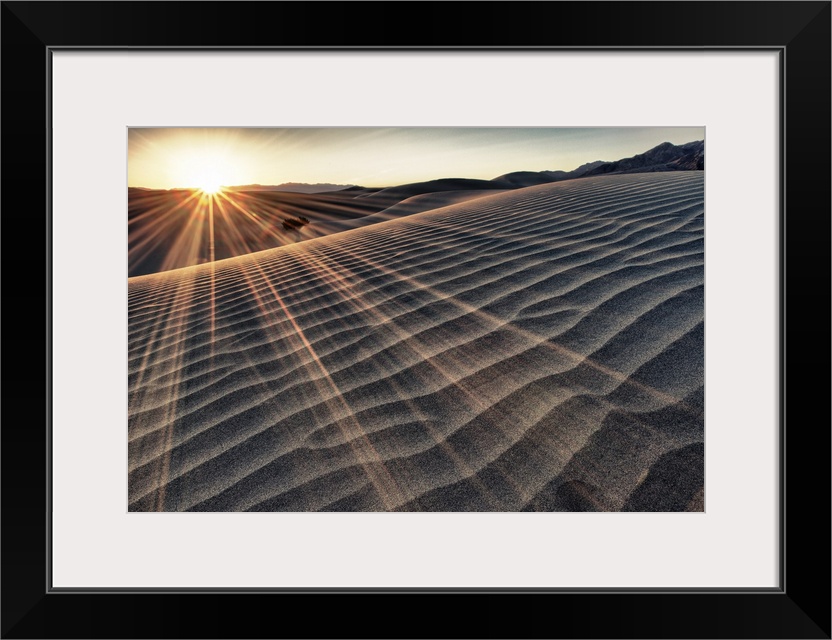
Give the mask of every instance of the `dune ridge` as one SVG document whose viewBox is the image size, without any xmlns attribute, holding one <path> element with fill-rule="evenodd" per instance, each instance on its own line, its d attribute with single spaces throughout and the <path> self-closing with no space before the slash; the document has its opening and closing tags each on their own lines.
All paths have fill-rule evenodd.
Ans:
<svg viewBox="0 0 832 640">
<path fill-rule="evenodd" d="M 396 511 L 701 510 L 704 364 L 703 175 L 700 171 L 600 176 L 533 186 L 479 197 L 357 229 L 226 260 L 129 279 L 128 434 L 130 511 L 353 510 Z"/>
</svg>

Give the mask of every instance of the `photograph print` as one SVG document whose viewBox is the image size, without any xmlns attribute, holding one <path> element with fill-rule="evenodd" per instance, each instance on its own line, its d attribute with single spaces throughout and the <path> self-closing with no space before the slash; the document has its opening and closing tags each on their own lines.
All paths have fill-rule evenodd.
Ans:
<svg viewBox="0 0 832 640">
<path fill-rule="evenodd" d="M 128 128 L 128 421 L 128 511 L 135 512 L 704 512 L 704 127 L 632 128 Z"/>
</svg>

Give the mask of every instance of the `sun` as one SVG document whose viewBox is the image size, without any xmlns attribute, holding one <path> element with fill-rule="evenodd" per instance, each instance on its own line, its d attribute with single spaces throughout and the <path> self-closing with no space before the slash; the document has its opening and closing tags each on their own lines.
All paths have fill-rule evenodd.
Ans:
<svg viewBox="0 0 832 640">
<path fill-rule="evenodd" d="M 208 195 L 213 195 L 218 193 L 222 191 L 222 187 L 216 180 L 207 179 L 200 182 L 199 188 L 202 192 Z"/>
</svg>

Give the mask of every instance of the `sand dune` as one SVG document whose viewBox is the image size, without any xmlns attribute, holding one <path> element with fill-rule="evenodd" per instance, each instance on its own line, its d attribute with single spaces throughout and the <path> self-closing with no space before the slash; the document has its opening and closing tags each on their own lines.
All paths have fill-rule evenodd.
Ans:
<svg viewBox="0 0 832 640">
<path fill-rule="evenodd" d="M 352 189 L 322 193 L 283 192 L 264 189 L 248 191 L 235 187 L 214 198 L 213 209 L 216 260 L 221 260 L 333 234 L 479 197 L 500 193 L 499 189 L 452 190 L 421 194 L 419 190 L 439 186 L 453 188 L 467 183 L 460 180 L 440 180 L 384 190 Z M 128 275 L 132 277 L 197 265 L 208 261 L 209 249 L 207 224 L 209 204 L 194 190 L 184 189 L 168 191 L 131 188 L 128 193 L 129 247 L 130 255 Z M 295 231 L 283 228 L 282 221 L 293 217 L 303 217 L 309 222 Z"/>
<path fill-rule="evenodd" d="M 263 190 L 243 191 L 238 188 L 229 190 L 213 198 L 213 210 L 216 260 L 223 259 L 294 243 L 301 240 L 320 237 L 352 228 L 351 222 L 381 211 L 387 204 L 357 199 L 352 192 L 302 193 Z M 129 277 L 187 267 L 207 262 L 209 257 L 208 231 L 209 203 L 197 191 L 186 189 L 168 191 L 130 188 L 128 192 Z M 310 222 L 297 232 L 284 230 L 282 220 L 299 216 L 307 218 Z"/>
<path fill-rule="evenodd" d="M 362 227 L 436 209 L 447 206 L 504 192 L 505 190 L 496 189 L 482 190 L 467 190 L 445 191 L 415 195 L 400 201 L 376 213 L 342 223 L 343 230 Z"/>
<path fill-rule="evenodd" d="M 704 365 L 703 172 L 675 172 L 594 177 L 540 185 L 472 199 L 329 236 L 214 263 L 129 279 L 129 509 L 133 511 L 309 511 L 313 510 L 434 511 L 678 511 L 703 509 Z"/>
<path fill-rule="evenodd" d="M 414 196 L 435 193 L 444 193 L 456 191 L 492 191 L 496 189 L 502 189 L 513 188 L 511 184 L 488 180 L 464 178 L 443 178 L 439 179 L 388 187 L 363 194 L 357 192 L 356 199 L 365 203 L 373 203 L 384 207 L 388 207 Z M 341 195 L 349 192 L 342 190 Z"/>
</svg>

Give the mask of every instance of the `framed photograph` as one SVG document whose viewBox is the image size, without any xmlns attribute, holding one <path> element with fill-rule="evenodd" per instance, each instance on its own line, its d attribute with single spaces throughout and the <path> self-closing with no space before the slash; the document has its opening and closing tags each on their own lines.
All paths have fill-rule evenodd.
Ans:
<svg viewBox="0 0 832 640">
<path fill-rule="evenodd" d="M 354 513 L 705 512 L 704 473 L 704 127 L 407 127 L 129 128 L 128 132 L 128 510 L 132 512 L 208 512 L 329 513 L 344 525 Z M 549 162 L 572 170 L 512 171 Z M 586 159 L 626 155 L 615 162 Z"/>
<path fill-rule="evenodd" d="M 408 634 L 431 637 L 445 616 L 461 623 L 450 635 L 522 637 L 830 637 L 829 477 L 828 380 L 806 354 L 828 353 L 830 198 L 830 2 L 482 3 L 473 29 L 471 3 L 3 3 L 5 429 L 3 435 L 2 637 L 332 637 L 400 635 L 357 619 L 355 604 L 383 605 L 408 622 Z M 301 598 L 332 613 L 312 622 L 290 608 Z M 481 614 L 495 603 L 512 606 L 498 620 Z M 413 617 L 413 606 L 427 601 L 434 615 Z M 541 628 L 540 606 L 559 612 Z M 808 290 L 827 304 L 800 304 Z"/>
</svg>

